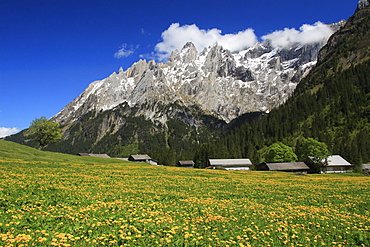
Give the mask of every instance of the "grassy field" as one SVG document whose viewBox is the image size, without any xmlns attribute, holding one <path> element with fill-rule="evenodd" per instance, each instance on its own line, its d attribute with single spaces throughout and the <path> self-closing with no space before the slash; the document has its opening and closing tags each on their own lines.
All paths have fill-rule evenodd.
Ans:
<svg viewBox="0 0 370 247">
<path fill-rule="evenodd" d="M 300 176 L 286 173 L 203 170 L 171 167 L 160 167 L 143 164 L 137 164 L 110 159 L 74 156 L 40 151 L 6 141 L 0 141 L 0 246 L 94 246 L 98 245 L 119 246 L 324 246 L 370 246 L 370 177 L 353 174 L 312 175 Z"/>
</svg>

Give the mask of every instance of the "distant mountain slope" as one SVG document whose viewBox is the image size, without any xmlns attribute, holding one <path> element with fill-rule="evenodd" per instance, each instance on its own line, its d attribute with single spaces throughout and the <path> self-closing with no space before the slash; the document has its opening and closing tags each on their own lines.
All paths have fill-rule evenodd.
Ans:
<svg viewBox="0 0 370 247">
<path fill-rule="evenodd" d="M 260 120 L 253 123 L 243 125 L 214 144 L 205 146 L 198 152 L 197 157 L 217 157 L 225 154 L 236 157 L 251 157 L 255 162 L 259 162 L 258 150 L 277 141 L 282 141 L 293 147 L 299 145 L 300 138 L 313 137 L 327 144 L 332 153 L 340 154 L 354 164 L 370 162 L 370 31 L 370 6 L 366 6 L 357 10 L 344 26 L 330 38 L 327 44 L 320 52 L 317 66 L 310 71 L 309 75 L 300 82 L 293 95 L 285 104 L 274 110 Z"/>
<path fill-rule="evenodd" d="M 178 159 L 192 157 L 193 148 L 200 143 L 210 142 L 219 135 L 221 130 L 226 124 L 224 121 L 206 114 L 200 109 L 195 106 L 190 108 L 186 107 L 178 102 L 176 102 L 166 105 L 156 104 L 155 107 L 168 117 L 166 124 L 148 119 L 137 113 L 143 109 L 139 107 L 131 107 L 124 103 L 112 109 L 100 112 L 91 111 L 84 115 L 77 121 L 66 127 L 64 133 L 65 138 L 61 142 L 50 145 L 46 148 L 48 150 L 69 153 L 90 152 L 101 153 L 106 153 L 112 156 L 128 157 L 127 149 L 130 149 L 137 153 L 147 153 L 162 164 L 175 165 Z"/>
</svg>

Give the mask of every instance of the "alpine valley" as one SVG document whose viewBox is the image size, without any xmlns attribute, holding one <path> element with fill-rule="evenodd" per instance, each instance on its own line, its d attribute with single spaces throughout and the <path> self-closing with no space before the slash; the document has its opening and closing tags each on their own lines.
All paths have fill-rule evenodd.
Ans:
<svg viewBox="0 0 370 247">
<path fill-rule="evenodd" d="M 268 40 L 257 43 L 252 47 L 233 53 L 217 44 L 198 52 L 192 43 L 185 44 L 181 51 L 174 50 L 166 63 L 141 60 L 126 70 L 120 69 L 105 79 L 93 82 L 76 98 L 52 118 L 61 125 L 65 139 L 44 149 L 68 153 L 106 153 L 112 156 L 123 157 L 138 153 L 147 153 L 161 164 L 174 165 L 181 159 L 195 159 L 202 168 L 207 157 L 213 158 L 247 157 L 259 162 L 259 150 L 279 140 L 294 147 L 300 138 L 312 137 L 326 143 L 332 152 L 340 153 L 354 162 L 370 161 L 369 151 L 361 151 L 355 142 L 359 143 L 358 135 L 369 136 L 369 78 L 370 26 L 368 1 L 360 1 L 358 9 L 349 20 L 327 25 L 334 34 L 329 39 L 303 45 L 295 42 L 288 47 L 277 46 Z M 20 133 L 6 139 L 31 145 Z M 350 153 L 349 148 L 357 148 L 357 157 Z M 339 145 L 337 141 L 344 142 L 344 135 L 348 138 L 344 145 Z"/>
</svg>

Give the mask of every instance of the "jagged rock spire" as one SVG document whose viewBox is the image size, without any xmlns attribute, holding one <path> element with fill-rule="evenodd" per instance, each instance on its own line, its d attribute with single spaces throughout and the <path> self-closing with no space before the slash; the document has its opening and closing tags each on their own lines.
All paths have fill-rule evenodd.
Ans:
<svg viewBox="0 0 370 247">
<path fill-rule="evenodd" d="M 195 46 L 192 42 L 187 42 L 183 47 L 181 51 L 182 54 L 183 52 L 183 61 L 184 63 L 188 63 L 195 60 L 198 54 L 198 52 Z"/>
</svg>

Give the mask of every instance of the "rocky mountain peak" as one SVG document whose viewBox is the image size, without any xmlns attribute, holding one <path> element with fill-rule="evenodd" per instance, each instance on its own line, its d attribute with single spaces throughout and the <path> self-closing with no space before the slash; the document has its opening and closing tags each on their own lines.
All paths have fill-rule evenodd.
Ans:
<svg viewBox="0 0 370 247">
<path fill-rule="evenodd" d="M 192 42 L 189 42 L 185 44 L 182 49 L 180 55 L 182 58 L 182 63 L 186 64 L 189 63 L 193 62 L 196 58 L 198 54 L 198 52 L 195 46 Z"/>
<path fill-rule="evenodd" d="M 91 83 L 85 91 L 57 114 L 54 118 L 62 124 L 67 124 L 76 120 L 81 116 L 92 110 L 99 111 L 111 109 L 123 103 L 131 107 L 138 107 L 142 109 L 136 113 L 152 120 L 158 120 L 163 123 L 167 121 L 166 114 L 157 111 L 156 104 L 167 105 L 175 102 L 186 107 L 196 106 L 205 112 L 227 122 L 245 113 L 259 111 L 268 111 L 284 103 L 292 93 L 299 82 L 310 70 L 316 63 L 318 51 L 325 44 L 321 42 L 307 45 L 294 44 L 289 47 L 273 47 L 267 40 L 256 44 L 252 47 L 240 52 L 233 53 L 217 44 L 206 48 L 200 54 L 193 43 L 189 42 L 185 44 L 181 51 L 174 50 L 166 63 L 157 63 L 153 61 L 139 60 L 124 72 L 121 68 L 118 74 L 114 73 L 105 79 Z"/>
<path fill-rule="evenodd" d="M 195 45 L 191 42 L 187 42 L 183 47 L 181 50 L 183 52 L 185 52 L 187 50 L 195 51 L 197 52 Z"/>
</svg>

